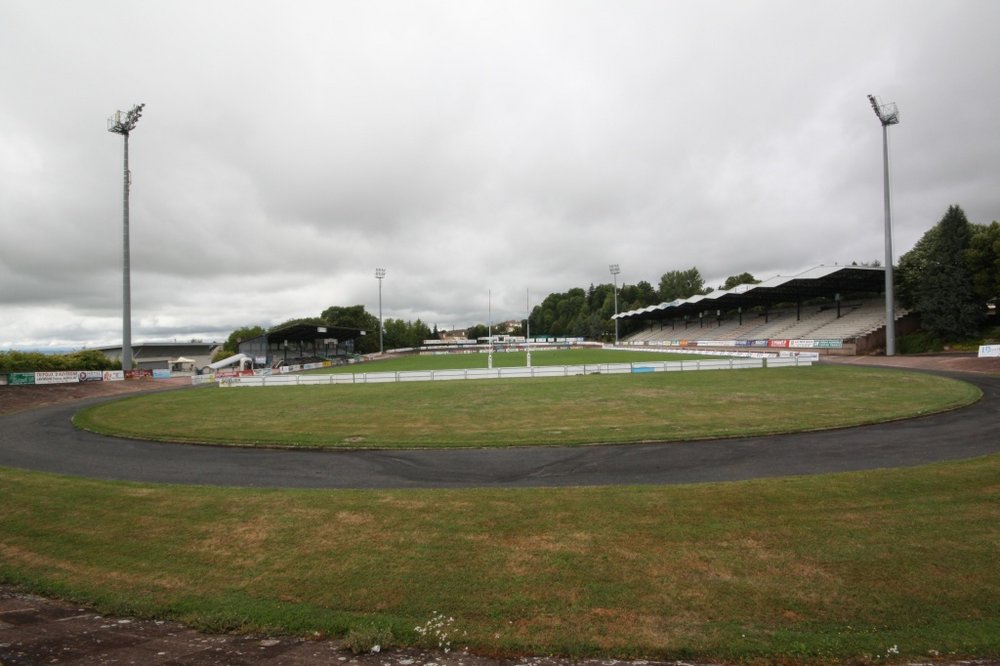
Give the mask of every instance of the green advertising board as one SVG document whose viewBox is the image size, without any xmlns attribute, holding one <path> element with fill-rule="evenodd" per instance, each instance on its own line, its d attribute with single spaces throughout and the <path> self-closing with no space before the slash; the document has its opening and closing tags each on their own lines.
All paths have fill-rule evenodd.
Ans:
<svg viewBox="0 0 1000 666">
<path fill-rule="evenodd" d="M 34 385 L 34 373 L 10 373 L 8 376 L 8 383 L 11 385 Z"/>
</svg>

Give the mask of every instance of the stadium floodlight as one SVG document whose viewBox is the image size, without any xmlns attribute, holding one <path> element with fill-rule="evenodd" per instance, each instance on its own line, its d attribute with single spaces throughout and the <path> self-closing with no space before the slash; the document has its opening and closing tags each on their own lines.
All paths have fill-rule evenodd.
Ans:
<svg viewBox="0 0 1000 666">
<path fill-rule="evenodd" d="M 525 332 L 526 365 L 529 369 L 531 367 L 530 328 L 530 289 L 526 287 L 526 309 Z"/>
<path fill-rule="evenodd" d="M 617 288 L 617 277 L 620 272 L 620 268 L 619 264 L 610 264 L 609 268 L 614 280 L 614 301 L 615 315 L 614 319 L 615 323 L 615 345 L 617 346 L 619 342 L 619 323 L 617 315 L 618 315 Z"/>
<path fill-rule="evenodd" d="M 882 104 L 873 96 L 869 94 L 868 98 L 874 111 L 882 126 L 883 140 L 884 202 L 885 266 L 886 356 L 895 356 L 895 319 L 893 273 L 890 194 L 889 167 L 887 131 L 888 125 L 899 124 L 899 112 L 895 103 Z"/>
<path fill-rule="evenodd" d="M 386 268 L 375 268 L 375 276 L 378 280 L 379 286 L 379 330 L 380 354 L 384 352 L 383 341 L 382 307 L 382 281 L 386 274 Z"/>
<path fill-rule="evenodd" d="M 145 104 L 139 104 L 127 112 L 117 110 L 113 116 L 108 119 L 107 131 L 122 135 L 124 140 L 123 197 L 123 333 L 121 361 L 123 370 L 131 370 L 133 366 L 131 335 L 130 258 L 129 219 L 129 194 L 131 179 L 128 162 L 128 148 L 129 134 L 135 127 L 142 113 Z"/>
</svg>

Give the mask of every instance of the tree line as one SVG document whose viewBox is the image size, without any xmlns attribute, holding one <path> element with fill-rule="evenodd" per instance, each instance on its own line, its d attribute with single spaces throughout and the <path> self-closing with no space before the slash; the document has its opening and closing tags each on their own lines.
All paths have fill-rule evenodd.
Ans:
<svg viewBox="0 0 1000 666">
<path fill-rule="evenodd" d="M 591 285 L 587 289 L 573 288 L 566 292 L 551 294 L 532 310 L 529 319 L 531 334 L 559 337 L 582 337 L 596 339 L 614 339 L 615 288 L 613 283 Z M 619 313 L 709 293 L 715 290 L 707 285 L 697 266 L 682 270 L 672 270 L 662 274 L 656 289 L 648 281 L 640 281 L 633 285 L 624 283 L 618 288 L 617 309 Z M 746 272 L 729 277 L 718 289 L 729 289 L 742 284 L 755 284 L 761 282 L 750 273 Z M 620 320 L 618 336 L 623 337 L 642 325 L 629 320 Z"/>
<path fill-rule="evenodd" d="M 121 370 L 121 361 L 112 361 L 100 351 L 94 350 L 85 350 L 62 354 L 46 354 L 38 352 L 11 351 L 0 351 L 0 373 L 23 372 L 40 372 L 94 370 Z"/>
</svg>

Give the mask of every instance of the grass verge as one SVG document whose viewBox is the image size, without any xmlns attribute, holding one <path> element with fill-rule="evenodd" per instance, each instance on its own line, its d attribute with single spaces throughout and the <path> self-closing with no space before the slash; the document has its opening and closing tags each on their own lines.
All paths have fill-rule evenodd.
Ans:
<svg viewBox="0 0 1000 666">
<path fill-rule="evenodd" d="M 376 630 L 401 645 L 437 647 L 442 635 L 424 630 L 436 618 L 449 617 L 447 641 L 490 654 L 547 653 L 711 660 L 815 661 L 853 659 L 873 663 L 892 657 L 1000 656 L 1000 569 L 995 564 L 1000 534 L 1000 456 L 915 468 L 735 483 L 664 487 L 430 491 L 323 491 L 226 489 L 101 482 L 0 468 L 0 580 L 32 591 L 96 605 L 101 612 L 177 619 L 206 630 L 345 636 Z"/>
<path fill-rule="evenodd" d="M 920 373 L 905 373 L 892 369 L 816 366 L 803 368 L 581 376 L 577 377 L 384 384 L 189 390 L 147 395 L 83 409 L 73 420 L 79 427 L 105 434 L 153 440 L 339 448 L 446 448 L 496 446 L 567 445 L 683 440 L 772 434 L 865 424 L 932 413 L 967 405 L 981 397 L 978 389 L 966 383 Z"/>
</svg>

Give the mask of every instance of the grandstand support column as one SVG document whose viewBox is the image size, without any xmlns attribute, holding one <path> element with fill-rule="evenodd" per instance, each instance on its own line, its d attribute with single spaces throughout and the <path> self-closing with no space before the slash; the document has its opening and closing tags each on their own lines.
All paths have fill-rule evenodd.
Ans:
<svg viewBox="0 0 1000 666">
<path fill-rule="evenodd" d="M 868 95 L 869 100 L 876 115 L 881 123 L 883 132 L 883 167 L 885 234 L 885 302 L 886 320 L 885 325 L 886 347 L 886 356 L 895 356 L 895 324 L 893 270 L 889 168 L 887 131 L 888 125 L 899 124 L 899 115 L 896 103 L 880 104 L 874 96 Z"/>
</svg>

